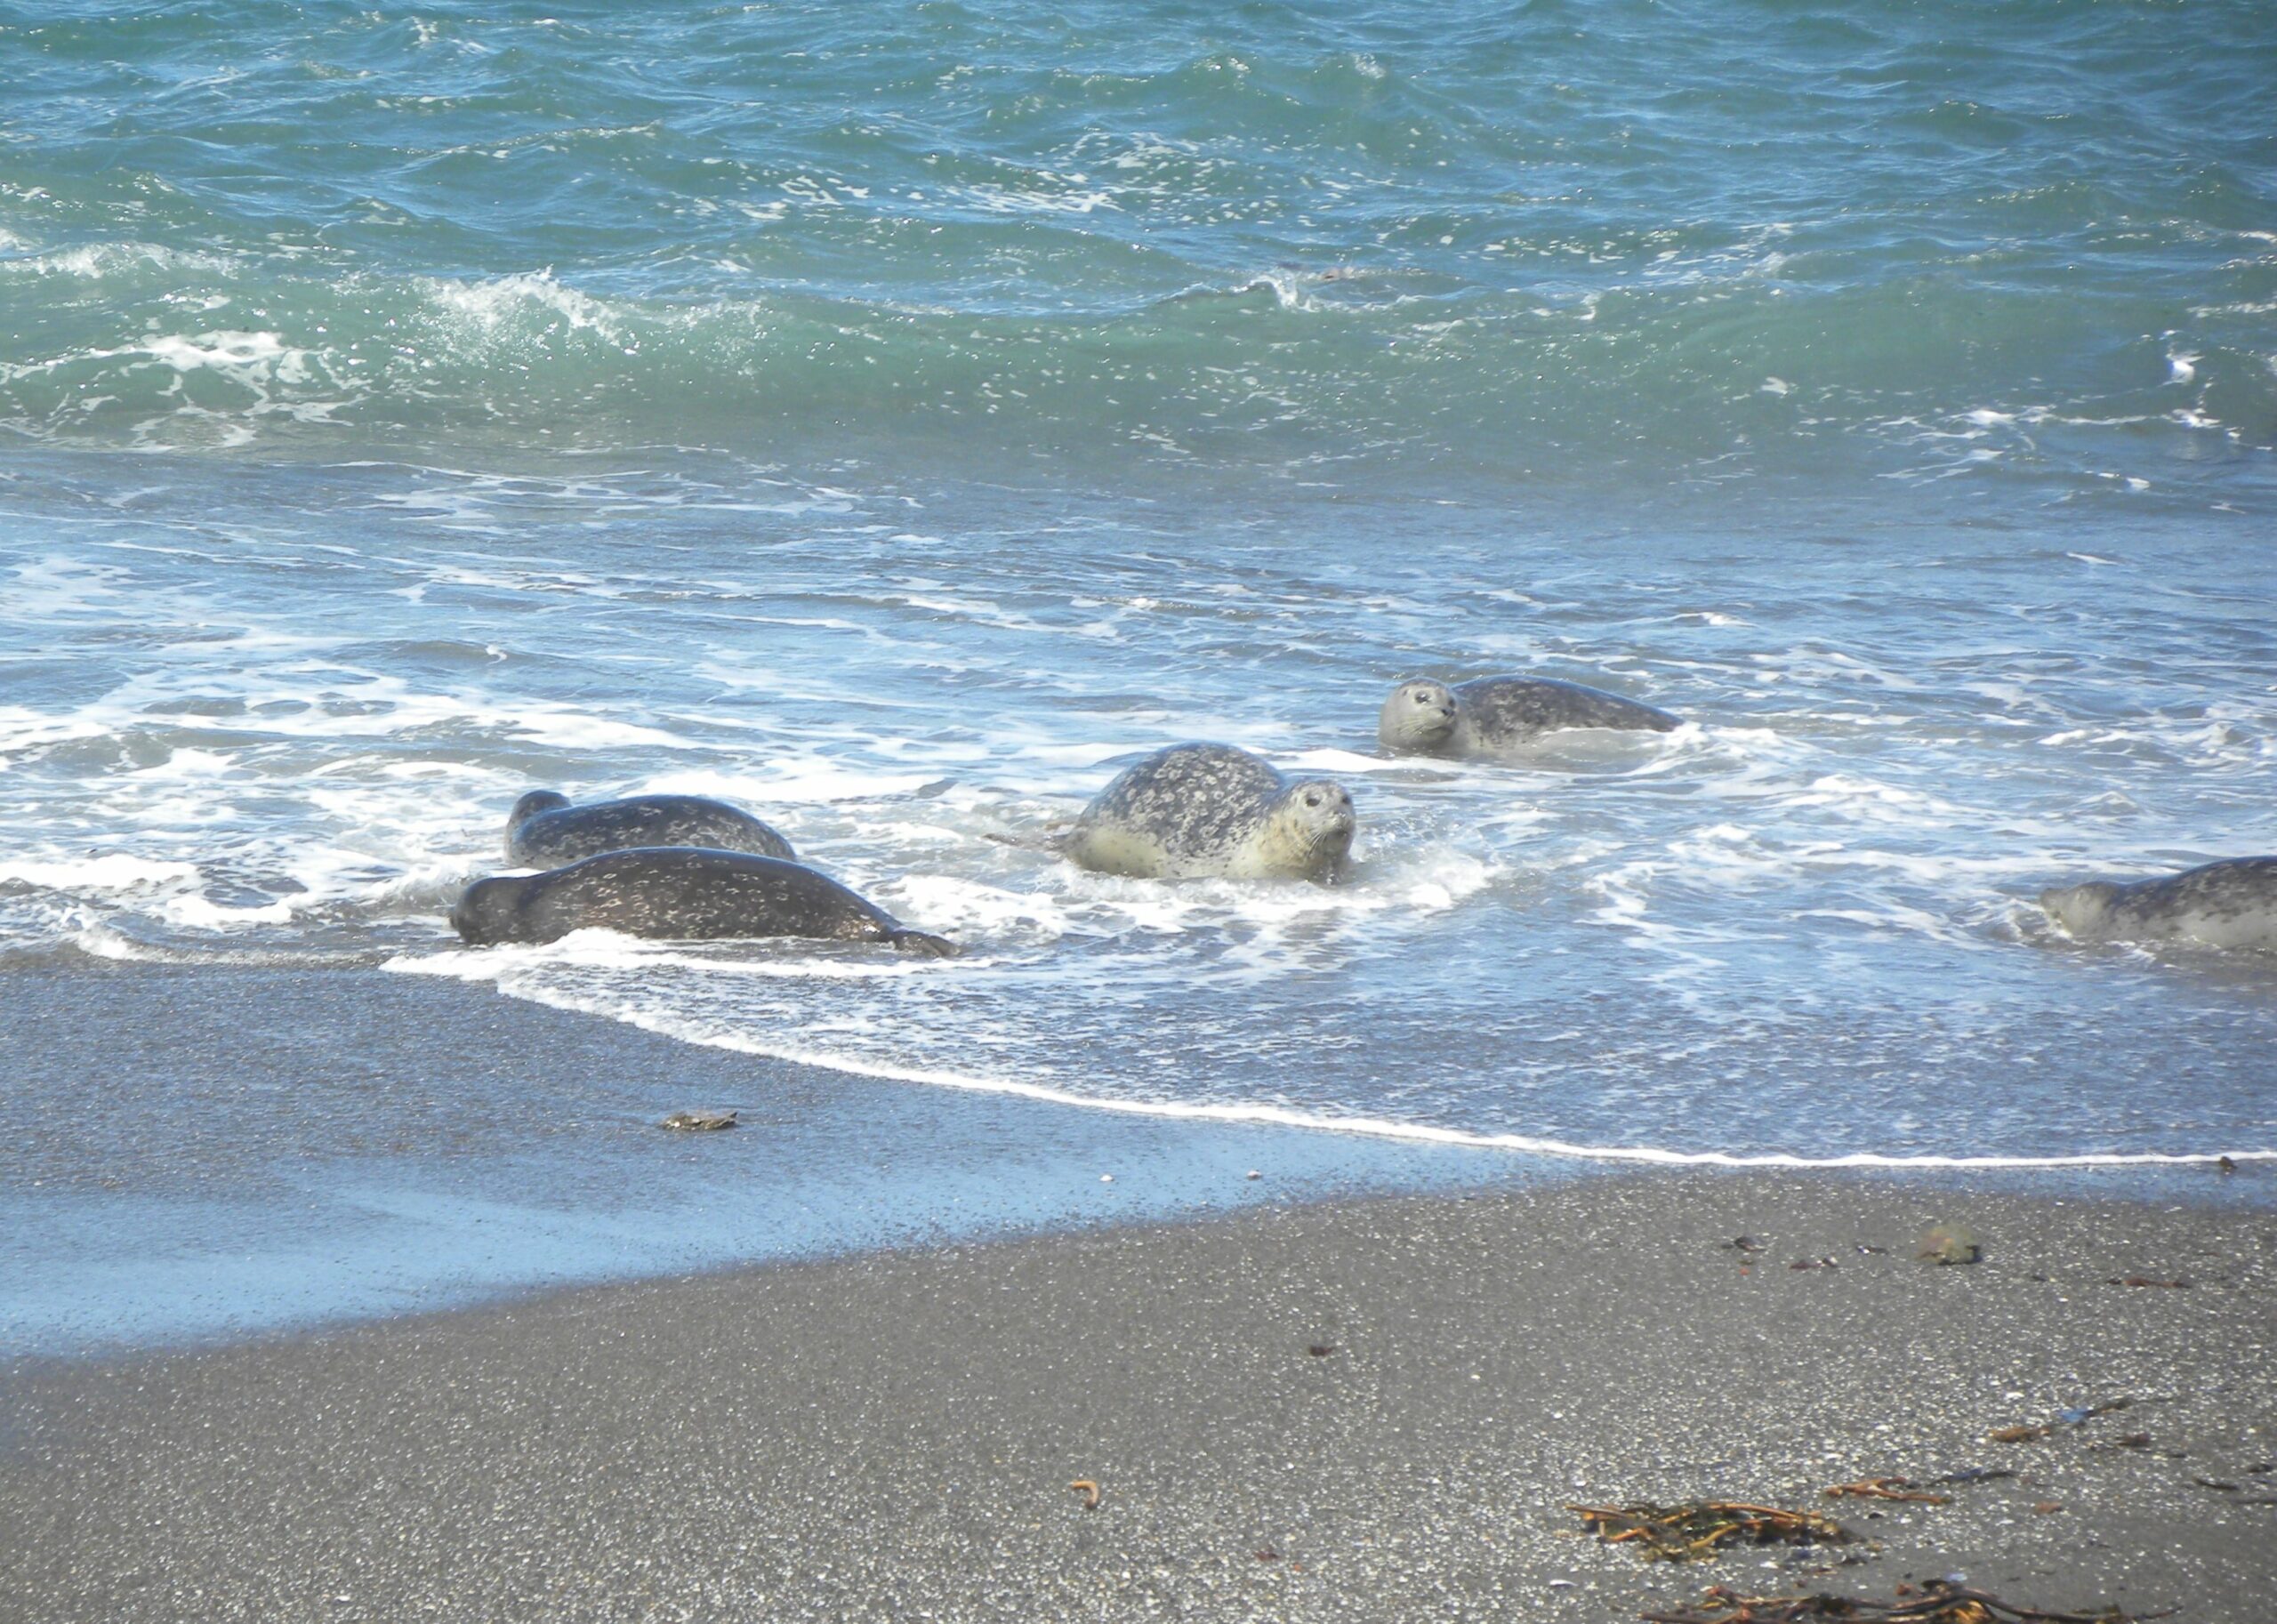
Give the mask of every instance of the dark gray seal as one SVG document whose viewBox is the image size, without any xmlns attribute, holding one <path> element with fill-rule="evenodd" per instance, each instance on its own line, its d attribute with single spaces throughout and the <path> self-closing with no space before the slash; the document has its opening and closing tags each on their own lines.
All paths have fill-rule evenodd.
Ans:
<svg viewBox="0 0 2277 1624">
<path fill-rule="evenodd" d="M 1666 732 L 1683 725 L 1680 717 L 1602 690 L 1557 679 L 1504 676 L 1477 679 L 1452 687 L 1428 679 L 1401 683 L 1382 706 L 1379 724 L 1379 741 L 1390 752 L 1451 757 L 1497 756 L 1509 753 L 1548 732 L 1577 728 Z"/>
<path fill-rule="evenodd" d="M 2096 881 L 2044 891 L 2040 901 L 2049 915 L 2070 934 L 2083 940 L 2151 941 L 2184 939 L 2218 947 L 2277 948 L 2277 856 L 2218 860 L 2169 877 L 2129 883 Z"/>
<path fill-rule="evenodd" d="M 1171 879 L 1203 877 L 1335 879 L 1346 863 L 1356 824 L 1351 798 L 1340 784 L 1323 778 L 1291 783 L 1262 759 L 1235 747 L 1189 743 L 1158 751 L 1120 774 L 1090 802 L 1060 848 L 1081 866 L 1112 874 Z"/>
<path fill-rule="evenodd" d="M 504 852 L 509 864 L 523 867 L 556 867 L 606 852 L 640 848 L 688 847 L 750 853 L 794 862 L 797 856 L 790 842 L 767 824 L 726 803 L 696 795 L 656 794 L 575 806 L 556 791 L 535 791 L 521 796 L 509 814 Z"/>
<path fill-rule="evenodd" d="M 464 941 L 477 945 L 550 942 L 580 929 L 603 928 L 640 937 L 671 938 L 794 937 L 889 943 L 903 951 L 952 957 L 958 948 L 941 937 L 910 929 L 848 888 L 804 865 L 763 856 L 692 848 L 647 848 L 606 853 L 531 876 L 490 876 L 467 887 L 451 911 L 450 921 Z"/>
</svg>

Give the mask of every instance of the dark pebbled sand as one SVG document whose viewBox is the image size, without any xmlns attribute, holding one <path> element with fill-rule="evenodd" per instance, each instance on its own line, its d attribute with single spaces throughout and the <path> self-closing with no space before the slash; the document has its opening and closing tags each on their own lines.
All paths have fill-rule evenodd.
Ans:
<svg viewBox="0 0 2277 1624">
<path fill-rule="evenodd" d="M 1535 1192 L 1277 1209 L 1191 1225 L 913 1252 L 567 1292 L 516 1305 L 204 1353 L 15 1369 L 0 1418 L 0 1620 L 1622 1620 L 1722 1582 L 1760 1591 L 1824 1587 L 1887 1599 L 1898 1581 L 1955 1572 L 2007 1600 L 2052 1610 L 2114 1604 L 2197 1624 L 2266 1624 L 2277 1609 L 2277 1215 L 1950 1191 L 1832 1178 L 1684 1175 L 1611 1178 Z M 1702 1495 L 1830 1508 L 1879 1547 L 1743 1556 L 1679 1569 L 1579 1538 L 1564 1502 Z M 1931 1475 L 1981 1466 L 2021 1475 L 1955 1489 L 1947 1507 L 1823 1501 L 1822 1486 L 1872 1475 Z M 1973 1267 L 1911 1261 L 1912 1237 L 1946 1215 L 1973 1226 L 1988 1251 Z M 2024 1444 L 1988 1443 L 1989 1429 L 2126 1398 L 2132 1406 Z M 2183 1290 L 2105 1284 L 2132 1274 L 2192 1282 Z M 1098 1481 L 1096 1512 L 1066 1485 Z M 1742 1233 L 1766 1242 L 1742 1273 Z"/>
</svg>

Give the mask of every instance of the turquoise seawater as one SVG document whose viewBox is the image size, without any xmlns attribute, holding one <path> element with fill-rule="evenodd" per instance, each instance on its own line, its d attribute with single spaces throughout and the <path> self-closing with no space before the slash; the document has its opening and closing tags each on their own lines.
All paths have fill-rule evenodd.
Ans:
<svg viewBox="0 0 2277 1624">
<path fill-rule="evenodd" d="M 199 0 L 138 10 L 0 3 L 0 979 L 121 958 L 460 977 L 702 1043 L 924 1084 L 1025 1091 L 1081 1105 L 1678 1155 L 2053 1160 L 2277 1148 L 2277 964 L 2266 954 L 2074 945 L 2033 904 L 2040 888 L 2277 848 L 2277 24 L 2267 4 L 1700 0 L 1700 4 L 422 4 L 411 9 Z M 506 807 L 536 787 L 706 792 L 751 805 L 817 862 L 969 953 L 928 964 L 849 950 L 575 940 L 546 949 L 463 950 L 441 918 L 457 888 L 494 867 Z M 1352 788 L 1364 861 L 1344 887 L 1110 880 L 1026 847 L 1143 751 L 1188 737 L 1235 742 Z M 1508 766 L 1423 764 L 1376 752 L 1375 710 L 1398 679 L 1498 671 L 1593 681 L 1686 717 L 1667 737 L 1567 739 Z"/>
</svg>

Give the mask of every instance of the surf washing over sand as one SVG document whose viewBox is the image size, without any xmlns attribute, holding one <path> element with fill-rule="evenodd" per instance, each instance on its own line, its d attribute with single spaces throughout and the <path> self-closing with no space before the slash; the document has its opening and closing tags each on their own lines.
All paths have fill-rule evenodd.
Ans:
<svg viewBox="0 0 2277 1624">
<path fill-rule="evenodd" d="M 120 960 L 454 977 L 715 1049 L 1116 1112 L 1283 1124 L 1612 1160 L 1784 1166 L 2093 1167 L 2277 1153 L 2277 965 L 2268 954 L 2072 943 L 2035 905 L 2042 888 L 2277 849 L 2277 357 L 2264 105 L 2277 44 L 2248 7 L 2167 13 L 2034 3 L 1983 46 L 1961 9 L 1376 6 L 1356 20 L 1293 7 L 906 7 L 893 27 L 822 9 L 496 18 L 482 8 L 231 7 L 0 27 L 0 67 L 36 139 L 0 151 L 0 976 L 76 976 Z M 495 867 L 506 808 L 534 789 L 699 792 L 750 807 L 821 867 L 967 953 L 937 964 L 817 945 L 458 946 L 442 918 L 458 888 Z M 1235 743 L 1352 791 L 1360 862 L 1347 884 L 1158 883 L 1090 875 L 1034 847 L 1130 759 L 1189 737 Z M 1686 718 L 1670 735 L 1574 736 L 1494 765 L 1381 755 L 1372 718 L 1395 681 L 1506 671 L 1589 681 Z"/>
</svg>

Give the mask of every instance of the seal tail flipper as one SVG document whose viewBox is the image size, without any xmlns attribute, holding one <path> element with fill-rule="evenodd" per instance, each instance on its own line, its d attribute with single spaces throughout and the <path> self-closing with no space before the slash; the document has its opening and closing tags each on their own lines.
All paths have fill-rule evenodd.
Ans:
<svg viewBox="0 0 2277 1624">
<path fill-rule="evenodd" d="M 944 958 L 961 956 L 961 950 L 957 945 L 943 937 L 912 929 L 897 929 L 888 938 L 897 951 Z"/>
</svg>

